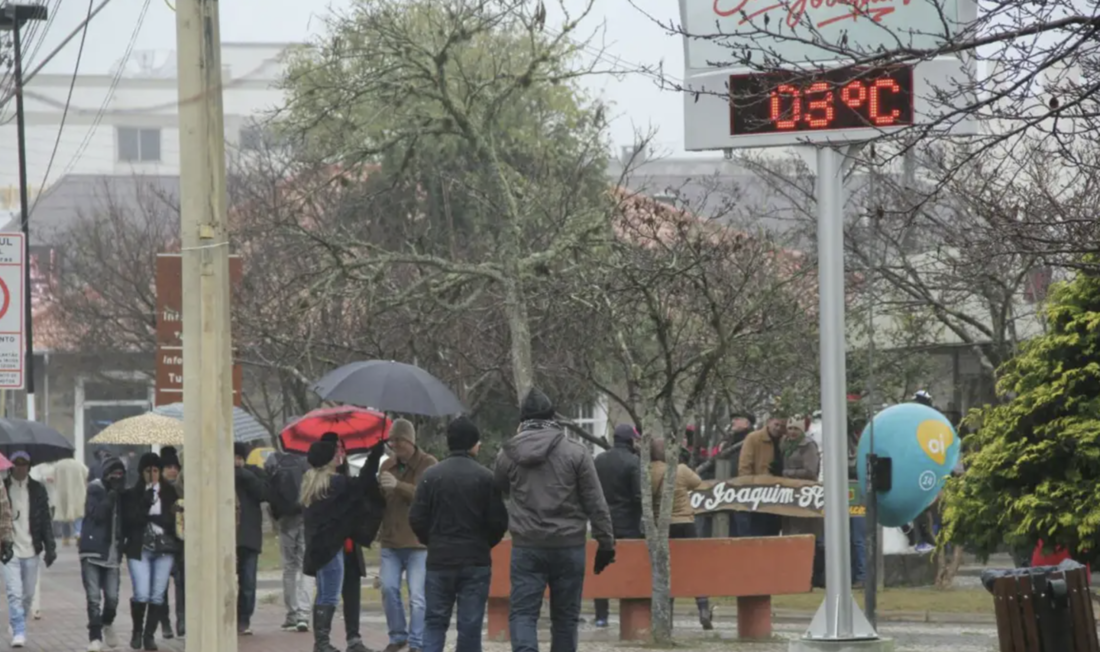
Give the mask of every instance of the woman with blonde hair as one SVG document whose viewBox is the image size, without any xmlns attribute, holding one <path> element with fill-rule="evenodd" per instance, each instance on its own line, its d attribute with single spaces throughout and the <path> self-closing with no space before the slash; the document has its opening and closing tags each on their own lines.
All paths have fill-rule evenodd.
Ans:
<svg viewBox="0 0 1100 652">
<path fill-rule="evenodd" d="M 311 444 L 307 457 L 310 468 L 303 476 L 300 497 L 303 508 L 306 545 L 303 573 L 316 578 L 316 598 L 313 610 L 314 652 L 338 652 L 330 643 L 332 622 L 341 594 L 344 578 L 344 549 L 346 540 L 353 539 L 361 545 L 369 545 L 381 524 L 385 501 L 377 481 L 377 474 L 384 447 L 383 441 L 371 449 L 367 462 L 355 479 L 337 472 L 344 456 L 340 446 L 327 433 L 323 440 Z"/>
<path fill-rule="evenodd" d="M 674 471 L 674 484 L 669 532 L 669 539 L 679 539 L 696 538 L 695 515 L 690 503 L 690 494 L 702 484 L 702 480 L 689 466 L 680 463 Z M 653 504 L 655 512 L 660 509 L 660 503 L 667 467 L 665 459 L 665 444 L 663 440 L 654 439 L 651 443 L 650 454 L 650 473 Z M 704 630 L 713 630 L 713 613 L 707 597 L 697 597 L 696 601 L 700 623 Z"/>
</svg>

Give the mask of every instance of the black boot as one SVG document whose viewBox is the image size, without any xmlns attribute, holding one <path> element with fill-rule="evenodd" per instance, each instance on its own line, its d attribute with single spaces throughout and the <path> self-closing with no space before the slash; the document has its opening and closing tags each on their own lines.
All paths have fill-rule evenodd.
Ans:
<svg viewBox="0 0 1100 652">
<path fill-rule="evenodd" d="M 336 608 L 334 605 L 315 605 L 313 609 L 313 617 L 314 645 L 313 652 L 340 652 L 330 643 L 330 638 L 332 623 Z"/>
<path fill-rule="evenodd" d="M 165 609 L 164 605 L 149 604 L 143 635 L 143 649 L 147 651 L 154 651 L 158 650 L 155 640 L 155 634 Z"/>
<path fill-rule="evenodd" d="M 133 624 L 133 631 L 130 643 L 131 649 L 137 650 L 141 649 L 142 645 L 145 618 L 148 605 L 145 603 L 137 602 L 131 599 L 131 612 Z"/>
<path fill-rule="evenodd" d="M 713 630 L 713 609 L 710 607 L 708 598 L 697 598 L 696 602 L 699 613 L 699 619 L 703 629 L 707 631 Z"/>
<path fill-rule="evenodd" d="M 168 591 L 166 588 L 164 602 L 161 606 L 159 620 L 163 638 L 167 640 L 173 639 L 174 635 L 169 614 L 168 595 Z"/>
</svg>

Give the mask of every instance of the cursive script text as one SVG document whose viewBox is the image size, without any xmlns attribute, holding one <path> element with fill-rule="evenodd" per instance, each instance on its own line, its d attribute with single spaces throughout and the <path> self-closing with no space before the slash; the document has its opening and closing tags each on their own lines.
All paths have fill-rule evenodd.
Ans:
<svg viewBox="0 0 1100 652">
<path fill-rule="evenodd" d="M 738 24 L 742 25 L 758 17 L 777 10 L 787 10 L 786 23 L 792 29 L 801 23 L 809 8 L 813 10 L 815 27 L 820 28 L 845 20 L 857 20 L 861 15 L 879 23 L 883 17 L 896 11 L 899 4 L 906 7 L 912 0 L 790 0 L 790 2 L 775 2 L 775 0 L 713 0 L 714 13 L 721 17 L 728 17 L 740 14 L 741 18 Z M 829 14 L 822 17 L 818 14 Z M 818 11 L 823 8 L 827 11 Z"/>
</svg>

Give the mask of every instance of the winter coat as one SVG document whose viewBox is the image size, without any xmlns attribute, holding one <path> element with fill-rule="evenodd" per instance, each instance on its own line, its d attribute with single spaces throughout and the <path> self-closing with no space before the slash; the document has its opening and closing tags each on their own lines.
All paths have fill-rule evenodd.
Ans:
<svg viewBox="0 0 1100 652">
<path fill-rule="evenodd" d="M 384 489 L 386 504 L 379 540 L 381 547 L 395 549 L 424 548 L 409 525 L 409 510 L 412 506 L 416 488 L 424 472 L 439 461 L 434 457 L 418 448 L 407 463 L 403 464 L 394 456 L 389 457 L 381 466 L 379 473 L 390 473 L 397 479 L 397 485 L 392 489 Z"/>
<path fill-rule="evenodd" d="M 101 479 L 95 479 L 87 486 L 85 508 L 78 548 L 81 557 L 104 561 L 108 559 L 112 542 L 115 542 L 118 548 L 118 560 L 121 564 L 122 550 L 122 538 L 121 493 L 109 491 Z"/>
<path fill-rule="evenodd" d="M 239 504 L 240 515 L 237 525 L 236 547 L 253 551 L 258 553 L 262 551 L 263 535 L 263 516 L 261 504 L 266 500 L 266 479 L 262 470 L 252 465 L 234 467 L 236 496 Z"/>
<path fill-rule="evenodd" d="M 376 480 L 383 447 L 378 447 L 372 451 L 358 477 L 354 478 L 339 474 L 333 476 L 327 494 L 304 509 L 304 521 L 306 547 L 302 573 L 312 577 L 337 554 L 341 553 L 347 540 L 353 538 L 356 544 L 369 546 L 381 525 L 385 508 L 385 499 Z"/>
<path fill-rule="evenodd" d="M 88 480 L 88 469 L 85 465 L 73 458 L 69 458 L 58 461 L 54 466 L 54 480 L 56 500 L 53 504 L 55 521 L 72 522 L 84 516 L 85 498 Z"/>
<path fill-rule="evenodd" d="M 670 524 L 694 523 L 695 515 L 690 502 L 691 492 L 695 491 L 701 484 L 702 480 L 694 471 L 684 464 L 680 464 L 676 467 L 672 509 Z M 651 493 L 655 512 L 659 509 L 667 465 L 664 461 L 655 461 L 650 463 Z"/>
<path fill-rule="evenodd" d="M 464 568 L 468 566 L 483 567 L 491 566 L 490 550 L 501 541 L 508 528 L 508 513 L 501 493 L 495 484 L 493 474 L 466 452 L 452 452 L 448 458 L 426 470 L 416 489 L 415 498 L 409 514 L 410 525 L 420 542 L 427 546 L 427 568 L 440 570 Z"/>
<path fill-rule="evenodd" d="M 528 421 L 521 424 L 520 432 L 506 442 L 496 460 L 494 472 L 498 488 L 508 495 L 509 527 L 515 545 L 519 547 L 542 548 L 558 548 L 584 545 L 587 538 L 587 524 L 591 522 L 592 536 L 604 549 L 614 547 L 613 525 L 591 455 L 584 446 L 569 439 L 557 423 L 550 421 Z"/>
<path fill-rule="evenodd" d="M 612 449 L 596 457 L 594 463 L 603 494 L 609 510 L 615 539 L 636 539 L 643 538 L 641 523 L 642 516 L 640 458 L 630 442 L 616 441 Z"/>
<path fill-rule="evenodd" d="M 775 445 L 766 428 L 750 433 L 745 439 L 741 451 L 738 466 L 738 477 L 770 475 L 772 464 L 775 459 Z"/>
<path fill-rule="evenodd" d="M 819 477 L 820 469 L 820 457 L 817 444 L 808 436 L 804 436 L 798 446 L 784 456 L 783 477 L 787 478 L 816 481 Z M 786 442 L 781 439 L 781 448 L 785 447 Z"/>
<path fill-rule="evenodd" d="M 165 481 L 159 483 L 159 496 L 161 503 L 160 515 L 149 515 L 151 505 L 148 501 L 146 484 L 140 480 L 122 493 L 122 521 L 123 541 L 122 552 L 130 559 L 141 559 L 146 528 L 149 522 L 159 526 L 169 538 L 179 545 L 176 535 L 176 505 L 178 495 L 174 487 Z"/>
<path fill-rule="evenodd" d="M 46 488 L 40 483 L 32 478 L 28 477 L 27 482 L 27 489 L 30 507 L 29 526 L 35 554 L 40 554 L 44 551 L 48 553 L 56 553 L 56 547 L 52 519 L 52 512 Z M 4 480 L 4 486 L 7 493 L 5 497 L 10 503 L 10 488 L 13 480 L 10 476 Z M 17 515 L 13 513 L 11 518 L 15 519 Z"/>
</svg>

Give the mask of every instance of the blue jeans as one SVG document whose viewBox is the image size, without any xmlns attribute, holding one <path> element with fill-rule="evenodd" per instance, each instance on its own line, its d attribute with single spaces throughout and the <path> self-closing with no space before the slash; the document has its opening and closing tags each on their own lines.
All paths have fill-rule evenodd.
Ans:
<svg viewBox="0 0 1100 652">
<path fill-rule="evenodd" d="M 457 601 L 456 629 L 458 634 L 455 652 L 482 652 L 482 629 L 491 580 L 491 566 L 441 570 L 427 570 L 425 586 L 426 610 L 423 652 L 443 652 L 447 630 L 450 623 L 453 609 Z"/>
<path fill-rule="evenodd" d="M 340 551 L 324 566 L 316 574 L 316 594 L 315 605 L 320 606 L 335 606 L 339 604 L 344 577 L 344 552 Z"/>
<path fill-rule="evenodd" d="M 143 549 L 141 559 L 128 559 L 128 567 L 131 578 L 133 593 L 133 601 L 138 603 L 163 604 L 166 591 L 174 563 L 174 555 L 170 553 L 156 553 Z"/>
<path fill-rule="evenodd" d="M 586 559 L 585 546 L 563 548 L 533 548 L 513 547 L 510 566 L 511 582 L 509 625 L 513 652 L 538 652 L 538 620 L 545 591 L 550 587 L 551 652 L 576 652 L 578 645 L 578 626 L 581 608 Z"/>
<path fill-rule="evenodd" d="M 866 517 L 850 517 L 850 524 L 851 550 L 852 583 L 861 583 L 865 580 L 866 560 L 867 555 L 866 544 Z"/>
<path fill-rule="evenodd" d="M 112 625 L 116 616 L 119 599 L 120 577 L 120 568 L 94 564 L 85 559 L 81 561 L 82 580 L 86 595 L 89 637 L 89 641 L 102 640 L 102 630 L 104 626 Z"/>
<path fill-rule="evenodd" d="M 389 631 L 389 644 L 398 644 L 407 643 L 410 649 L 421 649 L 423 645 L 425 614 L 425 583 L 427 551 L 423 549 L 405 548 L 383 548 L 381 552 L 380 578 L 382 586 L 383 605 Z M 410 607 L 410 618 L 406 628 L 405 608 L 401 596 L 401 581 L 403 572 L 406 576 L 409 593 Z"/>
<path fill-rule="evenodd" d="M 251 618 L 255 611 L 256 603 L 257 573 L 259 552 L 244 548 L 238 547 L 236 551 L 238 588 L 237 612 L 239 628 L 246 628 L 250 626 Z"/>
<path fill-rule="evenodd" d="M 9 622 L 11 626 L 13 635 L 25 634 L 26 628 L 26 615 L 31 609 L 35 591 L 40 559 L 36 556 L 27 558 L 14 558 L 3 566 L 3 574 L 9 610 Z"/>
</svg>

